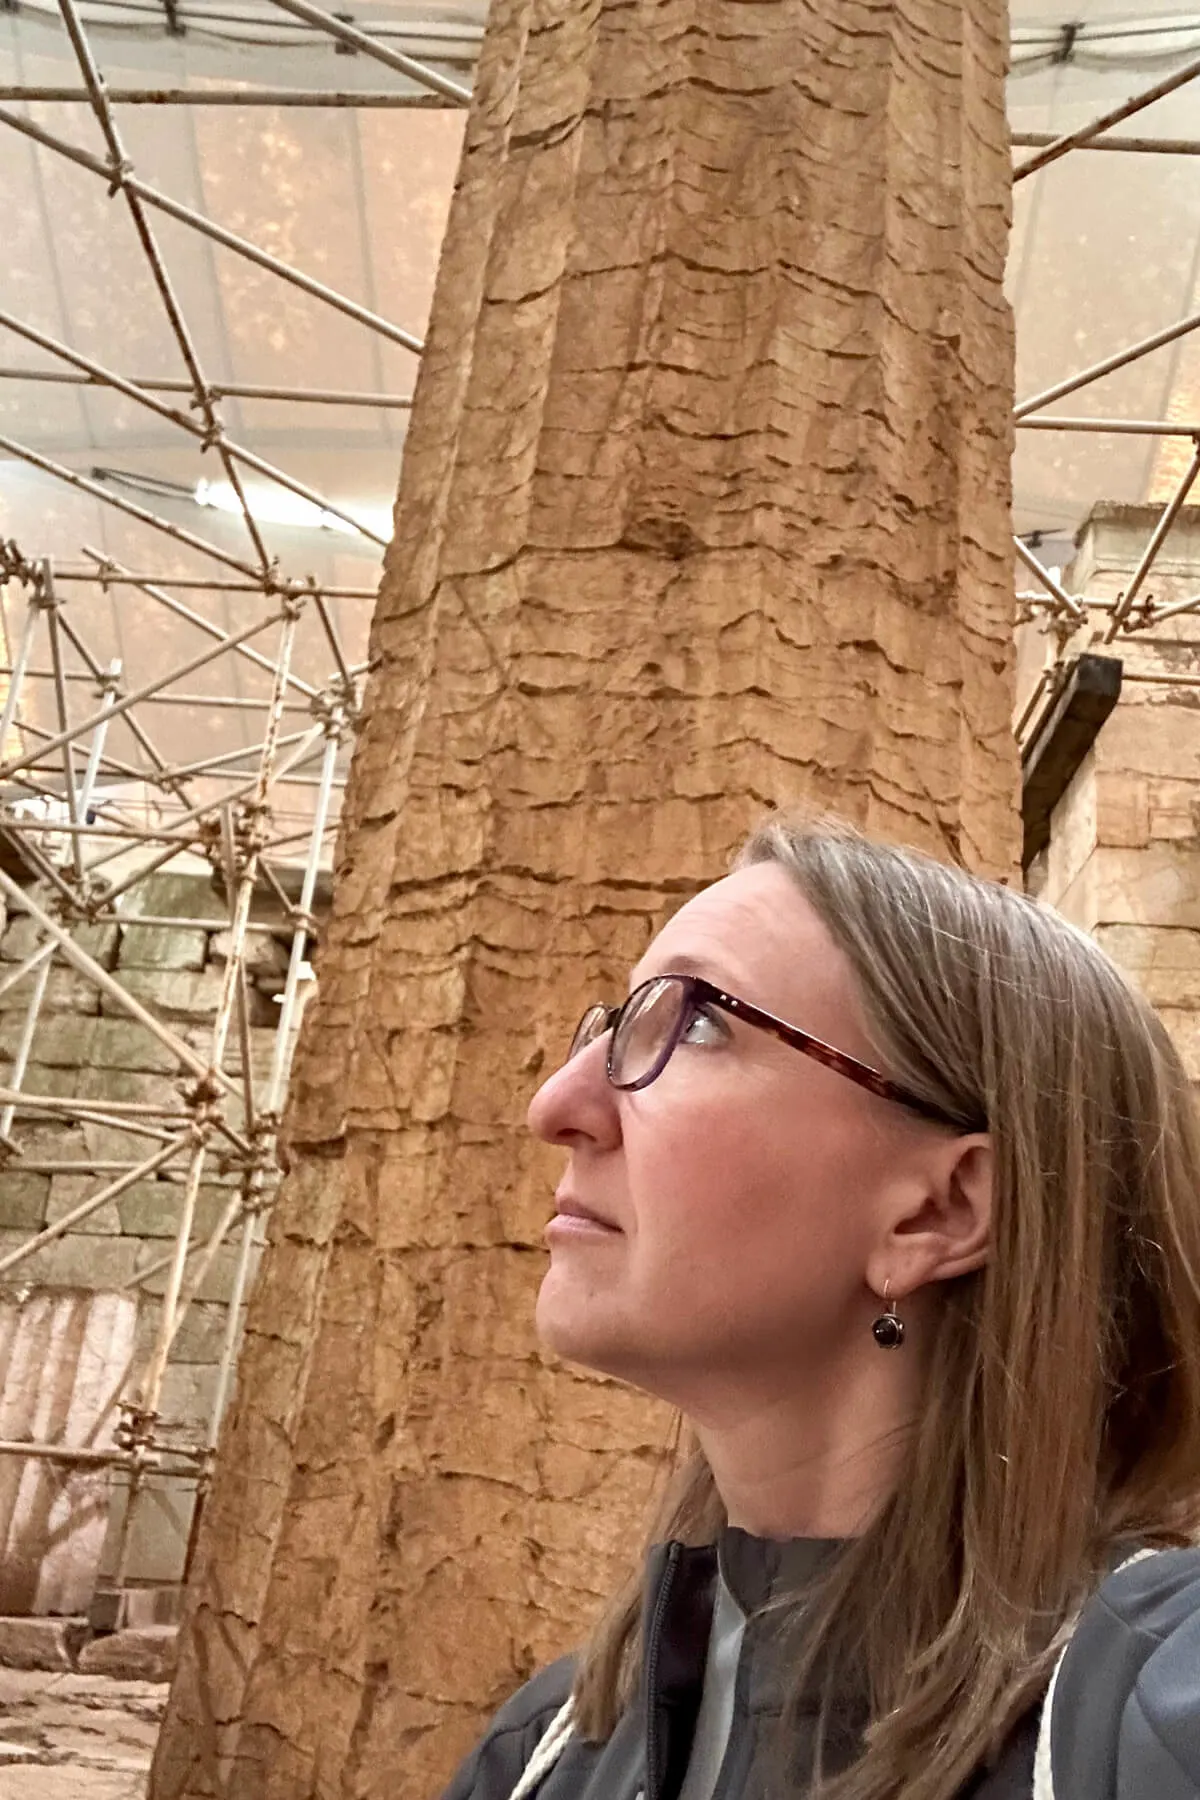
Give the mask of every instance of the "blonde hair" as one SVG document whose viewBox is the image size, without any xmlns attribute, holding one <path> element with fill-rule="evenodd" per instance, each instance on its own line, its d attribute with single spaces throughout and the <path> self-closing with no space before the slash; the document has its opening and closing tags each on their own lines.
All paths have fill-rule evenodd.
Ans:
<svg viewBox="0 0 1200 1800">
<path fill-rule="evenodd" d="M 951 1800 L 1046 1685 L 1060 1632 L 1123 1539 L 1185 1544 L 1200 1530 L 1200 1140 L 1188 1076 L 1155 1013 L 1091 939 L 1019 893 L 834 825 L 774 819 L 750 837 L 738 866 L 772 862 L 786 870 L 848 958 L 887 1073 L 954 1116 L 988 1118 L 997 1169 L 992 1254 L 983 1271 L 947 1284 L 929 1364 L 934 1372 L 895 1491 L 864 1535 L 848 1542 L 786 1649 L 794 1700 L 817 1665 L 828 1701 L 849 1683 L 867 1699 L 869 1722 L 859 1760 L 818 1785 L 822 1800 Z M 580 1660 L 573 1692 L 583 1735 L 606 1738 L 632 1697 L 640 1660 L 640 1565 L 608 1606 Z M 655 1536 L 710 1542 L 726 1521 L 707 1462 L 691 1445 L 656 1522 Z M 795 1710 L 785 1710 L 782 1754 Z"/>
</svg>

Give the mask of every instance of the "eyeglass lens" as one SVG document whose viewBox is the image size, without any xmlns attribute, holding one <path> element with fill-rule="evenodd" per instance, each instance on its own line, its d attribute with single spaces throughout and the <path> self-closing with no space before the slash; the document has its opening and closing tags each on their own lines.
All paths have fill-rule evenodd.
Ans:
<svg viewBox="0 0 1200 1800">
<path fill-rule="evenodd" d="M 567 1054 L 567 1061 L 571 1060 L 585 1049 L 608 1029 L 611 1020 L 610 1009 L 601 1003 L 595 1003 L 587 1009 L 577 1027 Z"/>
<path fill-rule="evenodd" d="M 687 995 L 686 983 L 677 977 L 655 978 L 638 987 L 616 1014 L 601 1004 L 592 1005 L 582 1018 L 570 1046 L 568 1061 L 613 1027 L 614 1034 L 608 1057 L 610 1078 L 617 1087 L 630 1088 L 644 1084 L 660 1072 L 676 1043 L 681 1014 Z"/>
<path fill-rule="evenodd" d="M 631 996 L 616 1026 L 610 1063 L 613 1082 L 619 1087 L 634 1087 L 659 1072 L 674 1046 L 687 989 L 680 980 L 661 977 L 645 983 Z"/>
</svg>

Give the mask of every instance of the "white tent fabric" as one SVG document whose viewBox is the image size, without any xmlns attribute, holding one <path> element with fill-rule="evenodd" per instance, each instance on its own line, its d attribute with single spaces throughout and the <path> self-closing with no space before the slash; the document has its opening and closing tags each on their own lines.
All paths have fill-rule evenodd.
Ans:
<svg viewBox="0 0 1200 1800">
<path fill-rule="evenodd" d="M 1008 282 L 1016 315 L 1019 399 L 1036 394 L 1200 309 L 1200 158 L 1193 156 L 1082 151 L 1072 153 L 1017 186 Z M 1009 113 L 1014 132 L 1059 134 L 1077 129 L 1200 56 L 1200 11 L 1134 14 L 1110 0 L 1088 0 L 1063 18 L 1016 0 Z M 1020 431 L 1014 476 L 1016 529 L 1071 533 L 1096 501 L 1166 499 L 1192 456 L 1188 439 Z M 1052 412 L 1082 417 L 1177 421 L 1200 420 L 1200 338 L 1187 335 L 1055 405 Z M 1111 134 L 1200 141 L 1200 84 L 1192 82 L 1116 127 Z"/>
<path fill-rule="evenodd" d="M 424 324 L 463 123 L 457 110 L 120 105 L 117 117 L 139 176 L 419 336 Z M 1018 322 L 1018 394 L 1028 395 L 1197 309 L 1200 289 L 1200 159 L 1187 155 L 1075 152 L 1017 188 L 1009 285 Z M 182 362 L 125 211 L 94 175 L 6 130 L 0 160 L 0 210 L 6 234 L 3 308 L 129 378 L 182 377 Z M 166 218 L 154 221 L 207 377 L 210 381 L 406 394 L 412 391 L 414 355 Z M 344 54 L 325 36 L 261 0 L 94 0 L 82 10 L 109 88 L 250 86 L 415 91 L 406 78 L 360 54 Z M 1010 97 L 1014 131 L 1056 133 L 1076 127 L 1200 54 L 1200 11 L 1134 14 L 1108 0 L 1088 0 L 1060 18 L 1040 0 L 1016 0 Z M 196 480 L 212 475 L 208 498 L 223 499 L 220 472 L 171 426 L 111 392 L 0 379 L 0 430 L 81 471 L 96 467 L 179 484 L 142 501 L 228 546 L 244 542 L 241 524 L 196 506 Z M 404 412 L 240 398 L 222 404 L 229 433 L 386 534 L 403 436 Z M 1191 453 L 1187 439 L 1020 432 L 1015 476 L 1017 530 L 1070 533 L 1095 500 L 1165 497 Z M 0 532 L 73 557 L 84 540 L 141 564 L 151 552 L 145 532 L 41 472 L 0 462 Z M 1200 419 L 1200 334 L 1156 352 L 1059 406 L 1072 415 Z M 357 24 L 468 83 L 484 20 L 479 0 L 419 9 L 404 0 L 368 0 L 353 11 Z M 79 87 L 78 68 L 51 0 L 22 0 L 20 11 L 0 14 L 0 86 Z M 370 585 L 379 564 L 375 547 L 346 535 L 303 531 L 285 522 L 304 513 L 252 480 L 272 549 L 324 579 Z M 1200 139 L 1200 82 L 1163 99 L 1120 130 L 1142 136 Z M 86 105 L 42 100 L 23 107 L 6 104 L 98 155 L 104 146 Z M 0 366 L 57 367 L 52 357 L 0 329 Z"/>
</svg>

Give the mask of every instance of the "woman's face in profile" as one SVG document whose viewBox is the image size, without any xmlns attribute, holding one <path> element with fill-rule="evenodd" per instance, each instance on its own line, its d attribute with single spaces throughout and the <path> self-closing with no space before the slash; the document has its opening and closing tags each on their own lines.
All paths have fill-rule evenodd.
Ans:
<svg viewBox="0 0 1200 1800">
<path fill-rule="evenodd" d="M 872 1254 L 898 1185 L 916 1179 L 908 1163 L 921 1128 L 905 1113 L 763 1032 L 719 1012 L 698 1011 L 658 1080 L 640 1091 L 618 1092 L 605 1077 L 606 1034 L 550 1077 L 530 1104 L 529 1123 L 536 1135 L 568 1151 L 557 1204 L 587 1210 L 602 1224 L 559 1221 L 548 1232 L 552 1258 L 536 1306 L 539 1333 L 548 1347 L 567 1358 L 633 1382 L 698 1417 L 754 1382 L 794 1381 L 798 1370 L 834 1367 L 846 1347 L 866 1342 L 879 1301 L 868 1284 Z M 657 973 L 696 973 L 865 1061 L 879 1061 L 865 1030 L 846 960 L 789 875 L 771 863 L 737 872 L 700 893 L 665 926 L 631 976 L 631 986 Z"/>
</svg>

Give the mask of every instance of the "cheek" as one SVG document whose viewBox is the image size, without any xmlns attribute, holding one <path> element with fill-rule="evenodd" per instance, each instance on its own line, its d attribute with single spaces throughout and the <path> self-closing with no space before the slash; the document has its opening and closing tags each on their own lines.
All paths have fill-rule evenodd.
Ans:
<svg viewBox="0 0 1200 1800">
<path fill-rule="evenodd" d="M 777 1097 L 708 1107 L 699 1124 L 693 1109 L 658 1118 L 647 1131 L 626 1130 L 625 1146 L 639 1246 L 648 1258 L 678 1258 L 695 1271 L 712 1264 L 715 1281 L 741 1284 L 745 1279 L 831 1281 L 839 1288 L 861 1280 L 869 1197 L 877 1177 L 870 1130 L 835 1104 L 781 1105 Z"/>
</svg>

